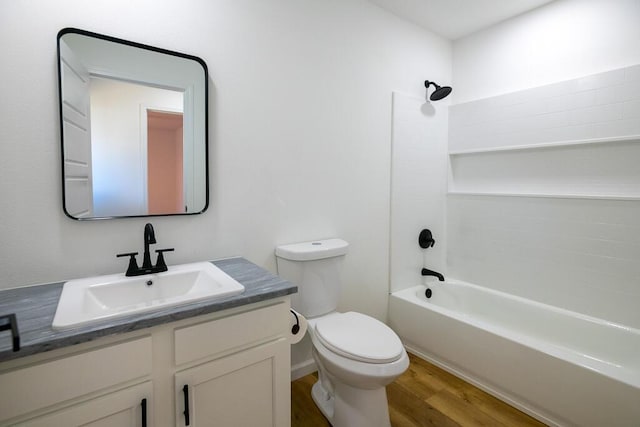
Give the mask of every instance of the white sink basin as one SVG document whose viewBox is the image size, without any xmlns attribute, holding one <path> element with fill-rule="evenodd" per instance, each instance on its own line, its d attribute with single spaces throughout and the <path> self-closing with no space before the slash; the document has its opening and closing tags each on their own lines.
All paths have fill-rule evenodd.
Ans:
<svg viewBox="0 0 640 427">
<path fill-rule="evenodd" d="M 201 262 L 172 266 L 165 272 L 127 278 L 123 273 L 72 280 L 65 283 L 63 289 L 52 325 L 53 329 L 62 329 L 79 326 L 101 320 L 154 310 L 158 308 L 179 305 L 205 299 L 214 299 L 244 293 L 244 287 L 217 267 L 209 262 Z"/>
</svg>

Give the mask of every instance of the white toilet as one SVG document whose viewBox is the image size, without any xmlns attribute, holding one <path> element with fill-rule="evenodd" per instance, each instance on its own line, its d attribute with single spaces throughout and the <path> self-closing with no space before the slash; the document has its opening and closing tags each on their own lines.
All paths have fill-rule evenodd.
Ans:
<svg viewBox="0 0 640 427">
<path fill-rule="evenodd" d="M 276 248 L 278 274 L 298 286 L 298 293 L 292 295 L 292 307 L 308 319 L 308 329 L 313 346 L 313 357 L 318 367 L 319 379 L 312 388 L 312 396 L 317 406 L 334 427 L 390 427 L 388 407 L 385 387 L 406 370 L 409 365 L 408 356 L 398 336 L 385 324 L 371 317 L 355 312 L 340 313 L 336 311 L 341 286 L 340 275 L 340 266 L 349 244 L 340 238 L 280 246 Z"/>
</svg>

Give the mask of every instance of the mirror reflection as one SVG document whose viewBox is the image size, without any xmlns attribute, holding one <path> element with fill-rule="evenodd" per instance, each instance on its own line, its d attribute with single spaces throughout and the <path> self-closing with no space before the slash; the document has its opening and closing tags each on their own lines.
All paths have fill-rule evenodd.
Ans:
<svg viewBox="0 0 640 427">
<path fill-rule="evenodd" d="M 63 200 L 65 213 L 75 219 L 97 219 L 121 217 L 202 213 L 208 206 L 207 152 L 207 69 L 203 61 L 195 57 L 75 29 L 63 29 L 58 36 L 58 44 L 63 165 Z"/>
</svg>

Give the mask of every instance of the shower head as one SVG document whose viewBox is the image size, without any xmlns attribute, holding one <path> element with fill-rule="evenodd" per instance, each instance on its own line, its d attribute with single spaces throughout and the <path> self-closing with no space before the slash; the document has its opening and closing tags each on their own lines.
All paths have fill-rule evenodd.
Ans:
<svg viewBox="0 0 640 427">
<path fill-rule="evenodd" d="M 429 99 L 433 101 L 441 100 L 450 94 L 452 90 L 452 88 L 448 86 L 441 86 L 435 83 L 436 82 L 431 82 L 427 80 L 424 84 L 428 91 L 429 86 L 432 85 L 435 87 L 435 91 L 430 95 Z"/>
</svg>

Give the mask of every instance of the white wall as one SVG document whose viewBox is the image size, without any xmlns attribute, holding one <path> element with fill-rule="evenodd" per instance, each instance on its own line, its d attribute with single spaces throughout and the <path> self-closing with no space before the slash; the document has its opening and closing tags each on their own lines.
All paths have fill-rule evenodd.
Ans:
<svg viewBox="0 0 640 427">
<path fill-rule="evenodd" d="M 467 193 L 509 193 L 513 195 L 450 195 L 448 199 L 448 270 L 455 277 L 562 307 L 640 328 L 636 301 L 640 296 L 637 241 L 632 238 L 638 231 L 638 173 L 625 157 L 638 157 L 637 140 L 603 145 L 453 155 L 450 189 Z M 453 72 L 456 105 L 450 111 L 450 149 L 463 151 L 534 144 L 556 144 L 573 140 L 640 135 L 640 89 L 637 66 L 640 62 L 640 3 L 634 0 L 598 1 L 560 0 L 454 43 Z M 536 197 L 522 197 L 533 192 Z"/>
<path fill-rule="evenodd" d="M 152 219 L 160 247 L 176 247 L 167 262 L 172 263 L 211 259 L 239 254 L 275 272 L 274 245 L 339 235 L 352 244 L 344 266 L 346 286 L 341 306 L 385 319 L 388 292 L 391 90 L 422 96 L 425 77 L 450 75 L 450 43 L 401 20 L 363 0 L 335 1 L 194 0 L 181 2 L 127 1 L 4 1 L 0 7 L 0 50 L 4 53 L 0 76 L 0 195 L 0 237 L 1 288 L 125 270 L 126 266 L 115 253 L 141 249 L 144 218 L 82 223 L 65 218 L 61 204 L 59 129 L 56 66 L 56 34 L 61 28 L 71 26 L 199 56 L 205 60 L 210 70 L 210 207 L 204 215 Z"/>
<path fill-rule="evenodd" d="M 454 42 L 453 57 L 454 103 L 460 103 L 615 69 L 640 63 L 640 3 L 636 0 L 557 0 L 539 8 Z"/>
</svg>

